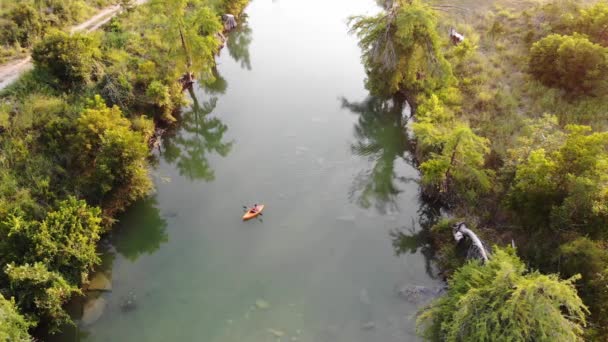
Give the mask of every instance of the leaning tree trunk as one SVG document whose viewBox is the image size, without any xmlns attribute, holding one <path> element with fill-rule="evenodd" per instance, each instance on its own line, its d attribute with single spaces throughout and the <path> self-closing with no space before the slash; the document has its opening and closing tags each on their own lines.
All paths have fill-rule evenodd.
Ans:
<svg viewBox="0 0 608 342">
<path fill-rule="evenodd" d="M 481 258 L 484 262 L 487 262 L 489 253 L 486 250 L 482 242 L 475 233 L 471 230 L 467 228 L 464 222 L 459 222 L 453 226 L 453 235 L 456 241 L 459 242 L 466 236 L 472 243 L 472 244 L 476 249 L 478 251 Z"/>
<path fill-rule="evenodd" d="M 194 74 L 191 70 L 193 65 L 192 56 L 188 48 L 184 34 L 183 29 L 181 25 L 179 25 L 179 31 L 181 42 L 182 48 L 186 57 L 186 67 L 187 71 L 180 77 L 179 81 L 182 86 L 182 90 L 188 89 L 194 82 Z"/>
</svg>

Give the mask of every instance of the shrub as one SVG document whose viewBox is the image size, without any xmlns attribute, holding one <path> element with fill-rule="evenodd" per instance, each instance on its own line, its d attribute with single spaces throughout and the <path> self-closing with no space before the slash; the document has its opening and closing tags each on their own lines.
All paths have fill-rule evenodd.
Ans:
<svg viewBox="0 0 608 342">
<path fill-rule="evenodd" d="M 91 36 L 77 34 L 71 35 L 63 32 L 57 31 L 47 36 L 41 43 L 35 45 L 32 55 L 36 67 L 45 70 L 58 79 L 64 88 L 73 88 L 88 83 L 92 78 L 95 68 L 98 64 L 97 60 L 100 54 L 99 45 Z"/>
<path fill-rule="evenodd" d="M 592 43 L 585 37 L 579 35 L 571 36 L 565 36 L 554 34 L 542 39 L 534 44 L 530 50 L 529 71 L 533 76 L 547 86 L 561 88 L 573 94 L 604 94 L 608 84 L 605 76 L 608 71 L 608 50 L 602 46 Z"/>
<path fill-rule="evenodd" d="M 497 248 L 491 259 L 485 265 L 477 261 L 471 262 L 458 269 L 449 281 L 449 289 L 447 293 L 424 310 L 417 321 L 419 331 L 428 339 L 434 341 L 582 341 L 583 328 L 586 324 L 587 309 L 578 295 L 573 283 L 577 277 L 561 281 L 556 275 L 544 275 L 537 272 L 528 272 L 523 263 L 515 254 L 513 249 L 502 250 Z"/>
</svg>

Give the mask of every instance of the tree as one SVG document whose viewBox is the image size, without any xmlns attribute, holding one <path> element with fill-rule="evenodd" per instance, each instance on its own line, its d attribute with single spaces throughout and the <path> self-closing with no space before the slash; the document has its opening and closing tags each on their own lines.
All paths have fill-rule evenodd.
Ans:
<svg viewBox="0 0 608 342">
<path fill-rule="evenodd" d="M 597 237 L 604 237 L 608 235 L 605 227 L 608 222 L 608 145 L 608 132 L 594 133 L 589 126 L 567 125 L 564 137 L 547 136 L 549 141 L 558 142 L 552 146 L 546 145 L 530 152 L 525 159 L 521 158 L 515 169 L 515 177 L 508 196 L 508 204 L 520 214 L 522 221 L 541 226 L 548 226 L 555 230 L 567 227 Z"/>
<path fill-rule="evenodd" d="M 434 10 L 429 6 L 418 0 L 396 0 L 389 9 L 375 16 L 358 16 L 350 18 L 351 31 L 359 37 L 359 44 L 363 51 L 362 56 L 368 78 L 365 84 L 374 96 L 390 97 L 399 92 L 410 92 L 424 90 L 432 90 L 445 85 L 452 77 L 451 67 L 444 57 L 441 51 L 441 45 L 437 28 L 437 17 Z M 410 103 L 415 99 L 409 97 Z"/>
<path fill-rule="evenodd" d="M 219 50 L 221 43 L 215 34 L 222 31 L 223 26 L 218 15 L 208 7 L 202 5 L 201 0 L 153 0 L 151 6 L 156 11 L 154 18 L 157 22 L 158 33 L 167 44 L 168 60 L 179 60 L 184 67 L 183 72 L 189 76 L 192 72 L 197 72 L 202 80 L 213 80 L 212 68 L 215 64 L 215 55 Z"/>
<path fill-rule="evenodd" d="M 580 9 L 579 16 L 576 16 L 577 20 L 573 30 L 575 31 L 589 36 L 591 40 L 605 47 L 608 47 L 608 3 L 601 1 L 587 8 Z"/>
<path fill-rule="evenodd" d="M 417 140 L 416 152 L 418 156 L 423 157 L 432 152 L 436 152 L 440 151 L 445 139 L 446 134 L 452 129 L 455 119 L 455 117 L 450 108 L 443 103 L 435 93 L 430 96 L 422 99 L 416 111 L 416 121 L 412 124 L 412 128 Z"/>
<path fill-rule="evenodd" d="M 95 170 L 94 181 L 97 185 L 100 193 L 104 195 L 113 191 L 123 192 L 126 193 L 126 203 L 130 203 L 138 199 L 143 197 L 148 193 L 152 186 L 148 176 L 146 157 L 148 156 L 148 148 L 141 133 L 133 131 L 124 127 L 106 131 L 101 138 L 101 144 L 99 152 L 95 162 Z"/>
<path fill-rule="evenodd" d="M 573 94 L 586 94 L 593 95 L 602 94 L 607 90 L 608 84 L 605 75 L 608 70 L 608 49 L 591 42 L 585 37 L 580 35 L 568 36 L 553 34 L 542 39 L 534 44 L 530 51 L 529 71 L 534 77 L 547 86 L 561 88 Z"/>
<path fill-rule="evenodd" d="M 548 217 L 553 204 L 557 202 L 560 196 L 559 185 L 555 183 L 554 177 L 557 167 L 556 163 L 549 157 L 544 149 L 540 148 L 531 152 L 528 157 L 528 159 L 517 166 L 517 170 L 510 194 L 509 201 L 510 206 L 514 209 L 528 217 Z M 543 223 L 536 222 L 538 225 Z"/>
<path fill-rule="evenodd" d="M 456 271 L 450 280 L 448 292 L 423 310 L 417 321 L 419 333 L 427 339 L 434 341 L 582 341 L 583 328 L 586 324 L 587 309 L 577 294 L 574 284 L 576 277 L 561 281 L 556 275 L 547 275 L 527 271 L 523 263 L 515 254 L 513 249 L 500 249 L 496 248 L 492 258 L 485 264 L 475 261 L 469 262 Z"/>
<path fill-rule="evenodd" d="M 17 28 L 16 31 L 16 40 L 24 47 L 29 47 L 42 32 L 43 28 L 42 22 L 39 13 L 31 4 L 25 3 L 20 3 L 12 9 L 8 16 Z"/>
<path fill-rule="evenodd" d="M 0 341 L 28 342 L 33 341 L 28 332 L 29 327 L 31 327 L 32 323 L 26 320 L 17 310 L 13 299 L 7 301 L 4 296 L 0 294 Z"/>
<path fill-rule="evenodd" d="M 151 183 L 147 176 L 147 160 L 148 150 L 146 142 L 142 134 L 133 130 L 130 121 L 124 117 L 120 109 L 116 106 L 110 108 L 106 106 L 101 98 L 97 95 L 77 120 L 74 136 L 71 143 L 72 154 L 77 162 L 82 180 L 80 185 L 91 200 L 98 202 L 113 194 L 121 193 L 120 198 L 122 202 L 129 203 L 147 193 L 151 188 Z"/>
<path fill-rule="evenodd" d="M 44 37 L 46 38 L 34 47 L 32 55 L 36 67 L 46 70 L 60 81 L 62 86 L 68 88 L 73 88 L 88 83 L 99 65 L 98 61 L 100 54 L 99 47 L 99 43 L 90 36 L 86 35 L 76 34 L 70 35 L 61 31 L 56 31 Z"/>
<path fill-rule="evenodd" d="M 442 147 L 440 152 L 430 154 L 429 158 L 420 164 L 420 169 L 422 173 L 422 183 L 438 188 L 442 192 L 447 193 L 451 191 L 453 185 L 457 189 L 456 193 L 464 194 L 467 198 L 471 200 L 477 197 L 478 193 L 488 191 L 491 185 L 490 179 L 492 172 L 484 167 L 485 156 L 489 151 L 489 139 L 477 136 L 466 123 L 456 123 L 452 129 L 440 138 Z"/>
<path fill-rule="evenodd" d="M 236 17 L 238 18 L 245 8 L 249 2 L 249 0 L 222 0 L 221 10 L 224 12 L 220 14 L 232 14 Z"/>
</svg>

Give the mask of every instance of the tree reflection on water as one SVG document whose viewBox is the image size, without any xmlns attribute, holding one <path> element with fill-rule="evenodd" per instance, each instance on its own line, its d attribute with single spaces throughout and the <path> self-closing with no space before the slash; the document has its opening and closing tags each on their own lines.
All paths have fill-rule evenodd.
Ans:
<svg viewBox="0 0 608 342">
<path fill-rule="evenodd" d="M 158 204 L 155 196 L 151 196 L 132 205 L 127 213 L 121 217 L 117 228 L 113 230 L 111 241 L 117 252 L 133 262 L 144 253 L 151 254 L 160 248 L 161 244 L 168 242 L 168 235 L 166 231 L 167 222 L 161 215 L 158 208 Z"/>
<path fill-rule="evenodd" d="M 360 102 L 351 102 L 346 99 L 342 98 L 342 107 L 358 115 L 358 120 L 354 127 L 355 143 L 351 144 L 353 154 L 366 157 L 372 164 L 371 168 L 361 172 L 355 177 L 351 191 L 351 195 L 361 207 L 368 208 L 373 206 L 382 213 L 398 210 L 397 197 L 403 191 L 399 188 L 398 183 L 417 182 L 416 178 L 399 175 L 395 170 L 396 163 L 400 160 L 415 168 L 417 164 L 413 156 L 414 145 L 407 132 L 406 127 L 407 120 L 403 115 L 405 103 L 393 100 L 386 100 L 370 96 Z M 408 253 L 413 254 L 420 252 L 425 257 L 425 268 L 430 277 L 437 277 L 433 266 L 434 252 L 430 242 L 430 228 L 439 221 L 441 214 L 441 207 L 425 198 L 422 193 L 418 195 L 419 207 L 417 213 L 418 219 L 412 218 L 411 226 L 403 226 L 394 229 L 389 233 L 396 256 Z"/>
<path fill-rule="evenodd" d="M 413 254 L 420 252 L 424 257 L 426 273 L 432 278 L 437 278 L 437 270 L 433 267 L 433 263 L 435 256 L 435 252 L 431 244 L 431 236 L 430 231 L 433 226 L 438 223 L 441 217 L 441 207 L 436 203 L 431 202 L 421 194 L 419 197 L 419 208 L 417 212 L 418 218 L 417 222 L 413 219 L 410 227 L 404 226 L 396 228 L 389 232 L 395 253 L 398 256 L 408 253 Z"/>
<path fill-rule="evenodd" d="M 228 38 L 226 46 L 230 56 L 237 62 L 239 62 L 242 68 L 249 70 L 251 70 L 251 64 L 249 48 L 252 41 L 252 31 L 249 26 L 247 14 L 243 14 L 239 19 L 239 22 L 237 28 L 231 32 Z"/>
<path fill-rule="evenodd" d="M 342 98 L 342 107 L 348 109 L 360 117 L 354 127 L 356 142 L 351 145 L 351 149 L 354 154 L 367 157 L 373 164 L 371 169 L 362 171 L 355 179 L 351 191 L 351 197 L 355 198 L 357 203 L 367 209 L 373 205 L 381 212 L 397 210 L 396 197 L 402 192 L 397 185 L 398 182 L 409 182 L 414 179 L 397 175 L 395 171 L 395 161 L 400 159 L 409 164 L 413 163 L 409 151 L 411 147 L 405 128 L 406 121 L 402 115 L 404 107 L 402 103 L 384 100 L 371 96 L 361 102 L 351 102 L 346 99 Z"/>
<path fill-rule="evenodd" d="M 217 98 L 213 97 L 201 104 L 198 100 L 194 91 L 190 90 L 192 101 L 191 110 L 182 114 L 179 131 L 169 133 L 163 142 L 163 149 L 162 156 L 169 163 L 175 163 L 181 175 L 191 180 L 212 181 L 216 177 L 207 160 L 207 154 L 216 153 L 224 157 L 232 150 L 233 142 L 223 142 L 223 137 L 228 128 L 219 118 L 208 116 L 216 108 Z"/>
</svg>

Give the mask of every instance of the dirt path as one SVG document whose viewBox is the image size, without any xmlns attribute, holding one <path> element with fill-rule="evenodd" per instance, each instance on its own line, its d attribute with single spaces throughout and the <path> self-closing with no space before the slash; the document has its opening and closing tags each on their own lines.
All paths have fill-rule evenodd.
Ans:
<svg viewBox="0 0 608 342">
<path fill-rule="evenodd" d="M 4 88 L 16 80 L 24 72 L 31 69 L 33 66 L 30 55 L 26 57 L 9 62 L 0 66 L 0 90 Z M 71 33 L 80 32 L 90 32 L 97 29 L 106 23 L 119 13 L 121 9 L 120 5 L 115 5 L 104 8 L 86 21 L 74 26 L 69 30 Z M 147 0 L 138 0 L 134 3 L 138 5 L 143 4 Z"/>
</svg>

